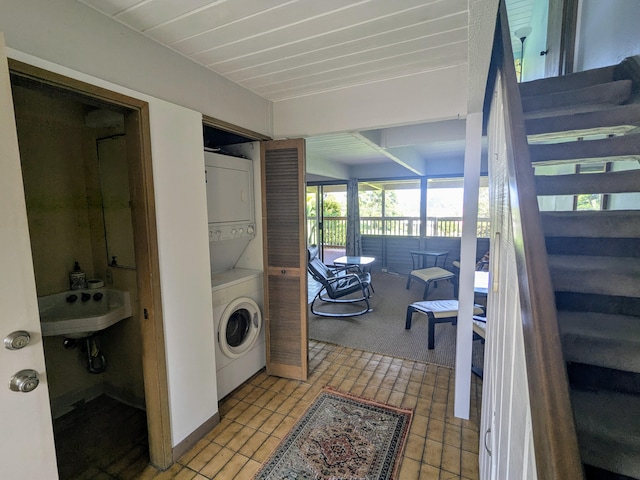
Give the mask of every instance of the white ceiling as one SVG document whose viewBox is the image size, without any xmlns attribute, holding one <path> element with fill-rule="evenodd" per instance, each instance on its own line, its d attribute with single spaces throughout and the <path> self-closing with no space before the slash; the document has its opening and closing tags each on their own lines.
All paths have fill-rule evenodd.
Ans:
<svg viewBox="0 0 640 480">
<path fill-rule="evenodd" d="M 263 97 L 273 101 L 437 69 L 467 62 L 468 33 L 467 0 L 102 0 L 79 0 L 84 3 Z"/>
<path fill-rule="evenodd" d="M 267 99 L 276 101 L 405 76 L 467 63 L 469 47 L 469 0 L 77 0 L 87 5 Z M 402 165 L 402 159 L 383 147 L 375 139 L 383 134 L 379 131 L 341 134 L 308 139 L 307 152 L 309 157 L 337 162 L 347 166 L 368 163 L 392 162 Z M 458 137 L 447 146 L 441 141 L 431 147 L 425 144 L 413 148 L 412 155 L 434 148 L 438 151 L 463 151 L 465 142 Z M 510 0 L 517 3 L 532 3 L 534 0 Z"/>
</svg>

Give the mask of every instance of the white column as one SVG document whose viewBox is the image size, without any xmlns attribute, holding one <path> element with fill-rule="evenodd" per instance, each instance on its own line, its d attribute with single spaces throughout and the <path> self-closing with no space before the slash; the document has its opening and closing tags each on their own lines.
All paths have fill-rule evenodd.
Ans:
<svg viewBox="0 0 640 480">
<path fill-rule="evenodd" d="M 459 283 L 459 313 L 457 327 L 457 339 L 455 373 L 455 393 L 454 416 L 465 419 L 469 419 L 472 352 L 472 322 L 474 299 L 474 276 L 476 253 L 477 223 L 481 155 L 482 123 L 483 117 L 481 112 L 468 114 L 466 121 L 466 142 L 464 166 L 464 191 L 463 224 L 461 243 L 461 253 Z"/>
</svg>

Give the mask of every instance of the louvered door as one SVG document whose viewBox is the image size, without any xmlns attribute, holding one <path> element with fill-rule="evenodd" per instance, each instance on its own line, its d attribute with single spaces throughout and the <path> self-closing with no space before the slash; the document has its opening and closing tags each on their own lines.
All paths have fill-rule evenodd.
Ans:
<svg viewBox="0 0 640 480">
<path fill-rule="evenodd" d="M 267 374 L 306 381 L 308 370 L 307 287 L 306 265 L 307 261 L 305 222 L 305 158 L 304 139 L 262 142 L 262 172 L 264 252 L 265 283 L 264 287 L 265 299 L 264 311 L 267 349 Z"/>
</svg>

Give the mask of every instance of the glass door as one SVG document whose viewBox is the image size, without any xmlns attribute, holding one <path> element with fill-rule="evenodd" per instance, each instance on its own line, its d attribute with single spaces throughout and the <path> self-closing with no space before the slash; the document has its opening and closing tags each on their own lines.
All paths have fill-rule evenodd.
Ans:
<svg viewBox="0 0 640 480">
<path fill-rule="evenodd" d="M 307 245 L 315 244 L 319 246 L 319 253 L 324 263 L 331 264 L 335 258 L 345 255 L 346 247 L 347 203 L 347 184 L 317 184 L 307 186 L 307 201 L 306 205 L 307 217 Z"/>
</svg>

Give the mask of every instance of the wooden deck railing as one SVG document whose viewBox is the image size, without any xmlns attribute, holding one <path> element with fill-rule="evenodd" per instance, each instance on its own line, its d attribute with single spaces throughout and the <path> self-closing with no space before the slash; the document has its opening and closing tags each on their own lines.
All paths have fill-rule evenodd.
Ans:
<svg viewBox="0 0 640 480">
<path fill-rule="evenodd" d="M 419 217 L 360 217 L 360 231 L 362 235 L 420 236 L 421 221 Z M 426 237 L 460 237 L 462 229 L 462 217 L 426 217 Z M 326 217 L 323 222 L 324 245 L 344 246 L 346 242 L 346 229 L 347 221 L 346 217 Z M 490 222 L 488 218 L 478 218 L 477 236 L 485 238 L 489 236 L 490 230 Z M 316 217 L 307 217 L 309 244 L 318 243 L 317 235 L 314 228 Z"/>
<path fill-rule="evenodd" d="M 509 29 L 504 1 L 501 1 L 493 52 L 492 71 L 493 84 L 488 85 L 489 92 L 494 92 L 494 85 L 498 85 L 497 95 L 501 96 L 502 112 L 490 112 L 490 115 L 504 115 L 504 131 L 499 135 L 505 138 L 511 215 L 514 241 L 511 247 L 515 252 L 530 401 L 530 407 L 535 450 L 537 476 L 541 479 L 582 479 L 583 475 L 569 395 L 569 390 L 557 323 L 555 302 L 534 182 L 533 170 L 530 160 L 519 89 L 516 79 Z M 501 82 L 494 82 L 498 76 Z"/>
</svg>

